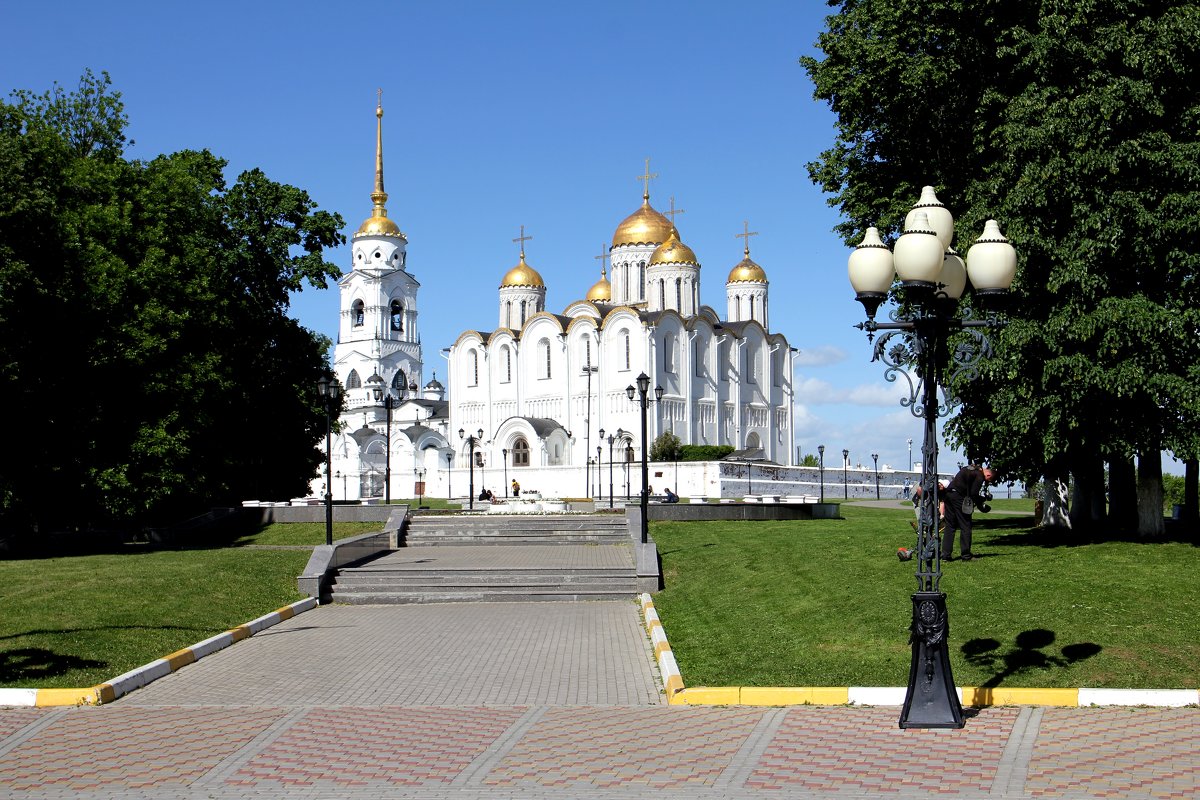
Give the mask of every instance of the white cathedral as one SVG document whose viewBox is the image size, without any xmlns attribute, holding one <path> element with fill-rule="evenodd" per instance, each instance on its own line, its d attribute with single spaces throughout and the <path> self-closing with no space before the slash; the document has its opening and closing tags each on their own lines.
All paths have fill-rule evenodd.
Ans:
<svg viewBox="0 0 1200 800">
<path fill-rule="evenodd" d="M 764 269 L 749 258 L 749 230 L 742 260 L 733 266 L 726 281 L 726 319 L 700 301 L 700 263 L 670 219 L 650 206 L 648 163 L 641 206 L 616 227 L 609 253 L 611 269 L 558 315 L 546 311 L 544 277 L 526 261 L 522 229 L 519 261 L 499 282 L 495 329 L 464 331 L 449 349 L 445 387 L 434 378 L 425 384 L 416 295 L 420 285 L 407 267 L 405 233 L 387 216 L 382 153 L 382 106 L 377 115 L 376 165 L 372 215 L 352 235 L 352 269 L 340 279 L 340 323 L 333 368 L 345 392 L 345 407 L 333 448 L 333 499 L 352 500 L 375 497 L 466 496 L 470 484 L 502 495 L 512 478 L 549 496 L 585 496 L 591 474 L 614 462 L 640 461 L 642 449 L 668 430 L 686 444 L 729 445 L 747 457 L 793 465 L 793 351 L 783 334 L 769 332 L 768 280 Z M 641 435 L 641 404 L 627 393 L 643 372 L 650 380 L 646 439 Z"/>
</svg>

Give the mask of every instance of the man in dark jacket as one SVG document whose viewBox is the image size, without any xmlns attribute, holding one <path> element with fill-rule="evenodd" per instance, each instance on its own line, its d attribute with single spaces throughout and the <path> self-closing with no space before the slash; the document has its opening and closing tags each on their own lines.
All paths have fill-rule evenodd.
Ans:
<svg viewBox="0 0 1200 800">
<path fill-rule="evenodd" d="M 954 534 L 956 530 L 960 531 L 960 548 L 962 560 L 969 561 L 974 558 L 971 550 L 972 536 L 972 520 L 971 515 L 975 507 L 983 506 L 988 499 L 984 494 L 988 483 L 994 480 L 994 472 L 990 468 L 969 465 L 962 468 L 949 483 L 943 496 L 944 500 L 946 525 L 941 542 L 941 559 L 947 561 L 952 561 Z M 968 509 L 964 509 L 964 502 L 970 500 Z"/>
</svg>

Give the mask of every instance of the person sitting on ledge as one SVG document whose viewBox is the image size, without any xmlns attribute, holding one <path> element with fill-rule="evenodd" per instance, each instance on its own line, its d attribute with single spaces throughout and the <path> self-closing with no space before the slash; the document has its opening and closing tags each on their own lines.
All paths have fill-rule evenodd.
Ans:
<svg viewBox="0 0 1200 800">
<path fill-rule="evenodd" d="M 664 503 L 678 503 L 679 497 L 668 487 L 665 491 L 665 496 Z"/>
</svg>

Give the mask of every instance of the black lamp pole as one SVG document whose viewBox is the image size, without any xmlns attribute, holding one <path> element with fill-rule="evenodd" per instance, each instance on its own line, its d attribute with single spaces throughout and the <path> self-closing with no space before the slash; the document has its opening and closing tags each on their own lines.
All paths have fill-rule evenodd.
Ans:
<svg viewBox="0 0 1200 800">
<path fill-rule="evenodd" d="M 418 494 L 418 506 L 423 505 L 424 480 L 425 470 L 418 468 L 416 471 Z"/>
<path fill-rule="evenodd" d="M 877 500 L 880 500 L 880 489 L 878 469 L 878 453 L 872 453 L 872 458 L 874 462 L 874 466 Z"/>
<path fill-rule="evenodd" d="M 602 460 L 602 446 L 598 444 L 596 449 L 597 453 L 596 460 L 596 479 L 595 483 L 596 489 L 594 496 L 599 498 L 602 502 L 603 495 L 602 486 L 602 474 L 601 470 Z M 603 440 L 603 435 L 600 439 Z"/>
<path fill-rule="evenodd" d="M 844 499 L 848 499 L 848 457 L 849 453 L 848 449 L 843 449 L 842 453 L 843 457 L 844 488 Z"/>
<path fill-rule="evenodd" d="M 503 480 L 506 500 L 509 496 L 509 486 L 507 478 L 507 457 L 509 452 L 507 448 L 502 448 L 502 457 L 504 474 L 504 478 Z"/>
<path fill-rule="evenodd" d="M 447 497 L 448 501 L 452 499 L 451 476 L 452 478 L 452 461 L 453 457 L 452 453 L 446 453 L 445 457 L 447 462 Z"/>
<path fill-rule="evenodd" d="M 1016 273 L 1016 253 L 993 219 L 986 222 L 983 236 L 972 245 L 965 261 L 950 247 L 955 232 L 952 214 L 937 200 L 933 187 L 924 187 L 919 203 L 909 213 L 892 252 L 872 227 L 850 257 L 849 272 L 851 283 L 868 319 L 858 325 L 872 342 L 877 331 L 885 331 L 874 343 L 873 359 L 885 363 L 885 376 L 892 380 L 902 374 L 909 382 L 910 394 L 900 402 L 923 422 L 921 497 L 916 554 L 917 591 L 912 595 L 911 658 L 908 687 L 898 726 L 902 728 L 961 728 L 965 724 L 949 661 L 947 596 L 940 589 L 941 565 L 939 524 L 937 416 L 951 413 L 961 401 L 946 390 L 939 404 L 938 388 L 954 386 L 957 379 L 967 379 L 976 374 L 983 359 L 990 355 L 991 345 L 982 329 L 1000 327 L 1004 324 L 988 303 L 1007 294 Z M 894 314 L 895 322 L 877 323 L 874 316 L 899 279 L 900 312 Z M 960 314 L 957 306 L 969 280 L 975 295 L 971 311 Z M 953 359 L 947 340 L 955 336 Z"/>
<path fill-rule="evenodd" d="M 614 443 L 623 437 L 624 431 L 618 428 L 617 435 L 609 434 L 607 438 L 610 453 L 609 470 L 609 490 L 610 510 L 615 507 L 613 488 L 613 451 Z"/>
<path fill-rule="evenodd" d="M 824 482 L 823 478 L 824 468 L 824 457 L 825 447 L 823 444 L 818 446 L 820 477 L 820 502 L 824 503 Z"/>
<path fill-rule="evenodd" d="M 395 400 L 389 390 L 384 398 L 384 402 L 386 417 L 386 439 L 385 462 L 385 504 L 390 505 L 391 501 L 390 488 L 391 484 L 390 475 L 390 461 L 391 439 L 390 433 L 392 420 L 392 412 L 395 406 Z"/>
<path fill-rule="evenodd" d="M 641 460 L 642 475 L 641 504 L 641 540 L 643 544 L 648 542 L 648 500 L 649 494 L 648 471 L 648 445 L 647 441 L 648 429 L 647 414 L 650 401 L 648 397 L 650 382 L 650 377 L 643 372 L 636 378 L 636 390 L 634 385 L 629 385 L 626 390 L 627 396 L 632 402 L 637 396 L 640 407 L 641 417 L 642 451 Z M 661 386 L 656 386 L 654 392 L 656 401 L 661 400 L 663 390 Z"/>
<path fill-rule="evenodd" d="M 332 468 L 332 415 L 334 410 L 338 405 L 340 394 L 340 385 L 334 376 L 326 374 L 318 380 L 318 389 L 321 397 L 326 419 L 326 491 L 325 495 L 326 517 L 326 544 L 331 546 L 333 541 Z"/>
<path fill-rule="evenodd" d="M 469 448 L 469 510 L 473 510 L 474 494 L 474 490 L 473 473 L 475 461 L 475 448 L 482 443 L 483 430 L 479 429 L 476 434 L 465 436 L 465 430 L 460 428 L 458 432 L 461 440 L 465 438 Z"/>
</svg>

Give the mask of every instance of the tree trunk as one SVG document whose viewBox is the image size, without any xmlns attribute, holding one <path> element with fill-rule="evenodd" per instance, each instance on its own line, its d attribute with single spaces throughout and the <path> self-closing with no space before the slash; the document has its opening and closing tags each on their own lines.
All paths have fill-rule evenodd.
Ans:
<svg viewBox="0 0 1200 800">
<path fill-rule="evenodd" d="M 1185 493 L 1183 513 L 1183 519 L 1193 523 L 1200 519 L 1200 506 L 1198 502 L 1198 462 L 1196 458 L 1185 460 Z"/>
<path fill-rule="evenodd" d="M 1137 479 L 1135 466 L 1132 457 L 1116 457 L 1109 460 L 1109 521 L 1115 529 L 1124 532 L 1134 531 L 1137 526 Z"/>
<path fill-rule="evenodd" d="M 1048 477 L 1045 479 L 1044 506 L 1042 528 L 1057 528 L 1067 530 L 1071 530 L 1071 522 L 1068 512 L 1068 484 L 1062 477 Z"/>
<path fill-rule="evenodd" d="M 1078 463 L 1073 474 L 1074 482 L 1070 516 L 1072 529 L 1078 531 L 1091 531 L 1100 528 L 1105 521 L 1106 513 L 1104 491 L 1103 462 L 1098 459 L 1089 459 Z"/>
<path fill-rule="evenodd" d="M 1161 455 L 1157 450 L 1147 455 L 1138 455 L 1137 503 L 1138 522 L 1137 533 L 1141 538 L 1152 538 L 1164 536 L 1165 531 L 1165 523 L 1163 511 L 1163 497 Z"/>
</svg>

